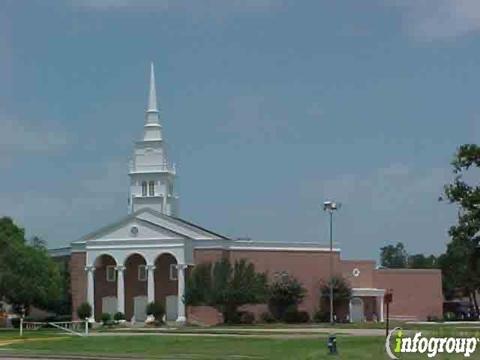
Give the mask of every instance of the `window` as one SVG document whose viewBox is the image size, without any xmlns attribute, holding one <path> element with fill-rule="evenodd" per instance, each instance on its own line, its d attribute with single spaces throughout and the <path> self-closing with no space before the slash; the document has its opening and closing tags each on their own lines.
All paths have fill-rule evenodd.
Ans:
<svg viewBox="0 0 480 360">
<path fill-rule="evenodd" d="M 170 264 L 169 280 L 173 281 L 177 280 L 177 264 Z"/>
<path fill-rule="evenodd" d="M 149 184 L 149 196 L 153 196 L 155 195 L 154 186 L 154 181 L 150 181 Z"/>
<path fill-rule="evenodd" d="M 147 196 L 147 183 L 148 182 L 144 181 L 142 183 L 142 196 Z"/>
<path fill-rule="evenodd" d="M 138 280 L 141 281 L 147 281 L 147 270 L 145 265 L 139 265 L 138 268 Z"/>
<path fill-rule="evenodd" d="M 106 266 L 106 281 L 109 282 L 115 282 L 116 280 L 116 273 L 115 266 L 113 265 L 108 265 L 110 266 Z"/>
</svg>

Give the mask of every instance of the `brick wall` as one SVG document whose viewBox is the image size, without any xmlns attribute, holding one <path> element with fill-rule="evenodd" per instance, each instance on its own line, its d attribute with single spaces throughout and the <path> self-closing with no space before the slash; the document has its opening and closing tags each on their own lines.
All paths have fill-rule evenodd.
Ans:
<svg viewBox="0 0 480 360">
<path fill-rule="evenodd" d="M 440 270 L 400 269 L 379 269 L 374 272 L 374 281 L 375 287 L 385 289 L 393 289 L 393 302 L 390 307 L 390 314 L 393 316 L 409 316 L 414 317 L 420 320 L 426 320 L 428 316 L 434 316 L 441 317 L 443 309 L 442 276 Z"/>
<path fill-rule="evenodd" d="M 72 319 L 78 320 L 76 310 L 80 304 L 86 301 L 87 277 L 85 270 L 86 262 L 86 252 L 75 252 L 71 254 L 69 265 L 70 273 L 72 304 Z"/>
</svg>

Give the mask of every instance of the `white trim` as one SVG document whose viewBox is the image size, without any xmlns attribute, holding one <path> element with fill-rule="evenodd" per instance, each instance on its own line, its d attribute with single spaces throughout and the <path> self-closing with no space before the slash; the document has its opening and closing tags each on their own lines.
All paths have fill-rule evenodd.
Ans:
<svg viewBox="0 0 480 360">
<path fill-rule="evenodd" d="M 105 267 L 106 271 L 106 281 L 109 282 L 115 282 L 117 277 L 116 270 L 116 265 L 108 265 Z M 113 279 L 108 275 L 114 274 L 113 275 Z M 108 271 L 113 270 L 113 272 L 111 273 Z"/>
<path fill-rule="evenodd" d="M 250 246 L 229 246 L 231 247 L 227 247 L 227 249 L 234 250 L 244 250 L 267 251 L 313 251 L 330 252 L 330 248 L 316 247 L 318 248 L 308 247 L 270 247 L 254 246 L 248 247 Z M 332 252 L 340 252 L 340 248 L 334 248 L 333 247 Z"/>
<path fill-rule="evenodd" d="M 154 245 L 156 244 L 153 244 L 149 245 L 116 245 L 94 246 L 87 246 L 86 249 L 89 250 L 94 250 L 113 249 L 129 249 L 150 248 L 180 248 L 184 247 L 184 244 L 162 244 Z"/>
<path fill-rule="evenodd" d="M 169 280 L 172 281 L 177 281 L 178 279 L 178 271 L 177 264 L 170 264 L 169 269 Z"/>
<path fill-rule="evenodd" d="M 379 296 L 383 296 L 385 293 L 385 289 L 369 288 L 352 288 L 352 297 L 372 296 L 376 297 Z"/>
<path fill-rule="evenodd" d="M 137 269 L 137 277 L 138 281 L 145 282 L 147 281 L 148 276 L 147 269 L 147 265 L 139 265 Z M 143 269 L 143 271 L 144 277 L 141 277 L 142 271 L 142 267 Z"/>
</svg>

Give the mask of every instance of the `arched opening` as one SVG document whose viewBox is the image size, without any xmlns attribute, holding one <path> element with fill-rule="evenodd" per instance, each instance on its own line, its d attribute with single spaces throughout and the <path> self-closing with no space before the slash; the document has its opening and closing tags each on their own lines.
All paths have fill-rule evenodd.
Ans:
<svg viewBox="0 0 480 360">
<path fill-rule="evenodd" d="M 117 278 L 116 267 L 117 263 L 111 255 L 105 254 L 98 257 L 97 258 L 94 263 L 95 267 L 94 276 L 94 312 L 95 319 L 100 319 L 102 313 L 108 313 L 115 314 L 117 307 Z"/>
<path fill-rule="evenodd" d="M 147 292 L 146 261 L 142 255 L 135 253 L 128 257 L 125 262 L 125 272 L 124 276 L 125 280 L 125 317 L 130 320 L 134 316 L 136 321 L 143 322 L 146 318 Z"/>
<path fill-rule="evenodd" d="M 162 303 L 165 307 L 167 321 L 173 321 L 177 319 L 178 291 L 177 268 L 176 269 L 177 261 L 173 255 L 165 253 L 156 258 L 155 265 L 155 271 L 154 275 L 155 283 L 155 301 Z"/>
</svg>

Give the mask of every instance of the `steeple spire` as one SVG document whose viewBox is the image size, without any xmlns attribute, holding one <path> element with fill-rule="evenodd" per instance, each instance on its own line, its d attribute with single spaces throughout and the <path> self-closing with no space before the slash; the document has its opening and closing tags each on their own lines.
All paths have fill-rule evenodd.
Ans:
<svg viewBox="0 0 480 360">
<path fill-rule="evenodd" d="M 144 140 L 162 140 L 160 119 L 159 118 L 159 113 L 157 105 L 156 88 L 155 81 L 154 66 L 152 61 L 150 69 L 150 81 L 149 88 L 148 107 L 146 111 L 146 121 L 144 126 L 145 130 Z"/>
<path fill-rule="evenodd" d="M 151 62 L 150 81 L 149 96 L 148 107 L 147 112 L 158 112 L 157 103 L 156 90 L 155 81 L 154 66 L 153 62 Z"/>
</svg>

